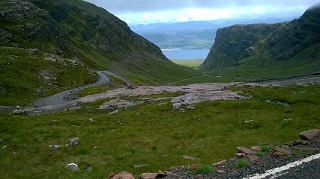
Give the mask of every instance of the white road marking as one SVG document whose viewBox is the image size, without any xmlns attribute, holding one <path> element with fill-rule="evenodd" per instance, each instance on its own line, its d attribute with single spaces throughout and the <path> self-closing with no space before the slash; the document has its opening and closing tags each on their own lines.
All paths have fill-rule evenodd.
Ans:
<svg viewBox="0 0 320 179">
<path fill-rule="evenodd" d="M 301 160 L 290 163 L 281 167 L 276 168 L 265 171 L 265 173 L 261 174 L 255 174 L 255 175 L 244 178 L 245 179 L 262 179 L 267 177 L 274 176 L 274 175 L 279 176 L 283 175 L 285 171 L 290 169 L 291 168 L 296 167 L 303 164 L 303 163 L 307 163 L 309 162 L 320 158 L 320 154 L 316 154 Z"/>
</svg>

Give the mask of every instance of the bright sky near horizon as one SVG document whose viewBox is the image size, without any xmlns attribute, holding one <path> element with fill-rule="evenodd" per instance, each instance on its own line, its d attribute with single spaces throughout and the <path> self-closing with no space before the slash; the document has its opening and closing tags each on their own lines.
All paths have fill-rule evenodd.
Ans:
<svg viewBox="0 0 320 179">
<path fill-rule="evenodd" d="M 85 0 L 94 4 L 107 10 L 126 22 L 131 25 L 136 24 L 143 24 L 169 22 L 177 22 L 196 21 L 207 20 L 230 19 L 265 17 L 284 18 L 301 16 L 306 9 L 319 2 L 319 0 Z"/>
</svg>

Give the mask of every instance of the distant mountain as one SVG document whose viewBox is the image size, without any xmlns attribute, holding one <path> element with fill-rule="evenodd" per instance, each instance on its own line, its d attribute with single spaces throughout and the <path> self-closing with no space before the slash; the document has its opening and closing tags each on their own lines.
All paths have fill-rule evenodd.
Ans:
<svg viewBox="0 0 320 179">
<path fill-rule="evenodd" d="M 320 3 L 308 9 L 299 19 L 288 22 L 272 24 L 234 25 L 230 27 L 222 28 L 217 31 L 217 36 L 208 56 L 200 68 L 203 70 L 212 71 L 212 70 L 231 73 L 237 71 L 241 73 L 245 73 L 249 72 L 253 77 L 261 76 L 265 77 L 279 75 L 299 74 L 315 72 L 320 70 Z"/>
<path fill-rule="evenodd" d="M 213 45 L 216 34 L 217 29 L 235 24 L 268 23 L 282 22 L 294 19 L 292 18 L 254 18 L 250 19 L 238 19 L 226 20 L 204 21 L 193 21 L 189 22 L 169 23 L 144 24 L 136 25 L 131 25 L 130 28 L 134 31 L 157 45 L 162 49 L 172 49 L 176 48 L 183 49 L 209 49 Z"/>
<path fill-rule="evenodd" d="M 194 72 L 174 64 L 166 58 L 158 47 L 144 38 L 131 31 L 127 24 L 105 10 L 85 1 L 78 0 L 1 0 L 0 6 L 0 104 L 16 104 L 23 105 L 30 104 L 31 100 L 46 95 L 94 81 L 95 77 L 93 70 L 101 69 L 113 71 L 124 75 L 138 84 L 157 84 L 182 78 Z"/>
</svg>

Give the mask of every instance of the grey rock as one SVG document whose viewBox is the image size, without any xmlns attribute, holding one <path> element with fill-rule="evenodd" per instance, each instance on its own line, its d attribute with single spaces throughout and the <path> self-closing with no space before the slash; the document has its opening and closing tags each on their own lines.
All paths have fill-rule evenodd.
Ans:
<svg viewBox="0 0 320 179">
<path fill-rule="evenodd" d="M 108 114 L 113 115 L 119 113 L 119 110 L 116 110 L 111 112 Z"/>
<path fill-rule="evenodd" d="M 132 174 L 125 171 L 121 172 L 112 177 L 112 179 L 134 179 L 134 176 Z"/>
<path fill-rule="evenodd" d="M 156 179 L 158 177 L 158 173 L 143 173 L 140 177 L 140 179 Z"/>
<path fill-rule="evenodd" d="M 313 129 L 305 131 L 304 131 L 299 134 L 299 137 L 304 140 L 312 140 L 314 138 L 318 137 L 320 134 L 320 129 Z"/>
<path fill-rule="evenodd" d="M 227 160 L 223 160 L 212 164 L 212 166 L 217 166 L 222 164 L 226 162 L 227 162 Z"/>
<path fill-rule="evenodd" d="M 255 152 L 245 147 L 237 147 L 238 152 L 241 153 L 245 153 L 247 155 L 254 155 L 255 153 Z"/>
<path fill-rule="evenodd" d="M 257 151 L 261 150 L 259 146 L 254 146 L 252 147 L 251 148 L 252 151 Z"/>
<path fill-rule="evenodd" d="M 284 156 L 292 154 L 290 153 L 292 152 L 287 149 L 279 147 L 275 147 L 277 148 L 273 148 L 273 154 L 276 156 L 280 157 Z"/>
<path fill-rule="evenodd" d="M 247 155 L 246 157 L 248 158 L 250 162 L 254 162 L 259 160 L 259 157 L 255 155 Z"/>
<path fill-rule="evenodd" d="M 190 160 L 200 160 L 200 158 L 198 158 L 190 156 L 182 156 L 183 159 Z"/>
<path fill-rule="evenodd" d="M 56 150 L 60 148 L 62 146 L 58 145 L 51 145 L 48 147 L 52 150 Z"/>
<path fill-rule="evenodd" d="M 78 145 L 80 141 L 79 137 L 74 138 L 70 139 L 70 143 L 68 143 L 72 146 Z"/>
<path fill-rule="evenodd" d="M 71 163 L 67 165 L 66 168 L 71 171 L 74 172 L 80 172 L 82 171 L 78 168 L 77 164 L 73 163 Z"/>
<path fill-rule="evenodd" d="M 244 153 L 236 153 L 236 155 L 238 158 L 242 158 L 246 156 L 246 154 Z"/>
<path fill-rule="evenodd" d="M 195 176 L 195 179 L 203 179 L 205 177 L 201 174 L 199 174 Z"/>
<path fill-rule="evenodd" d="M 174 109 L 178 109 L 182 107 L 182 104 L 180 103 L 174 103 L 173 106 Z"/>
</svg>

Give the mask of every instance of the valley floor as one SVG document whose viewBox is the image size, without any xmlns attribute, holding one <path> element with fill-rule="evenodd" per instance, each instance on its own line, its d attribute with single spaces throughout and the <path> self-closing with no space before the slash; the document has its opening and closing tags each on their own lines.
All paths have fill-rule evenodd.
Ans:
<svg viewBox="0 0 320 179">
<path fill-rule="evenodd" d="M 236 146 L 276 146 L 296 139 L 299 132 L 313 128 L 320 128 L 320 117 L 318 112 L 320 103 L 319 89 L 320 76 L 298 81 L 300 85 L 288 85 L 289 81 L 271 82 L 262 84 L 248 83 L 233 83 L 197 84 L 181 86 L 143 86 L 114 89 L 110 89 L 106 86 L 99 87 L 99 94 L 80 97 L 64 106 L 20 109 L 21 113 L 11 114 L 0 114 L 0 146 L 2 151 L 0 155 L 0 172 L 3 178 L 104 178 L 112 172 L 128 171 L 138 177 L 142 173 L 168 169 L 173 166 L 186 166 L 196 164 L 208 166 L 215 162 L 234 157 Z M 80 167 L 81 173 L 73 173 L 64 168 L 68 163 L 75 163 Z M 74 146 L 66 145 L 70 139 L 77 137 L 81 140 L 79 145 Z M 25 115 L 25 112 L 33 112 L 34 116 Z M 291 79 L 291 83 L 298 83 Z M 60 146 L 56 148 L 51 146 Z"/>
</svg>

